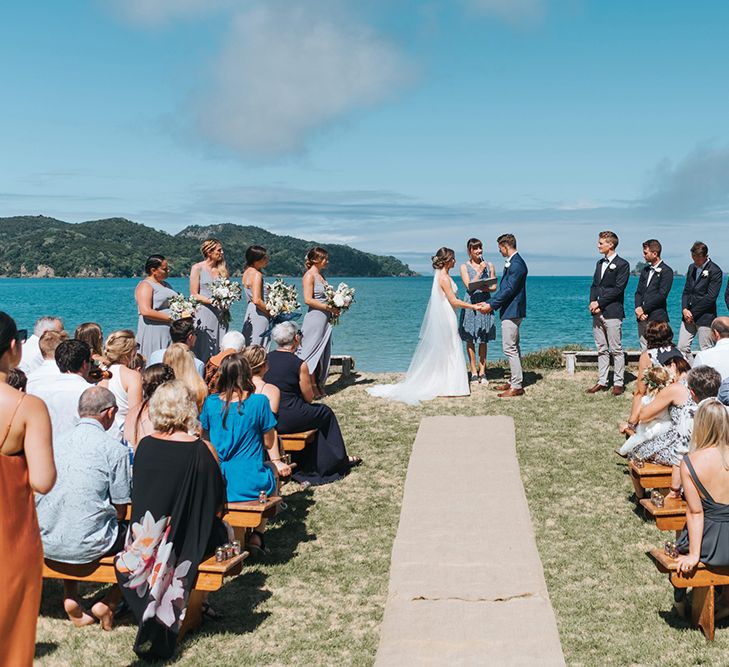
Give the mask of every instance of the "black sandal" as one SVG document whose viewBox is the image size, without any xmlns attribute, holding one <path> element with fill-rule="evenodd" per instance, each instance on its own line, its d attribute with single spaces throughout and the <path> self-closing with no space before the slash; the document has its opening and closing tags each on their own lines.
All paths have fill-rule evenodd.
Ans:
<svg viewBox="0 0 729 667">
<path fill-rule="evenodd" d="M 361 465 L 363 461 L 362 458 L 355 456 L 349 456 L 348 459 L 350 467 L 351 468 L 357 467 L 357 466 Z"/>
<path fill-rule="evenodd" d="M 260 557 L 268 554 L 268 550 L 266 549 L 264 535 L 261 531 L 255 529 L 251 531 L 251 537 L 255 536 L 259 539 L 259 544 L 253 544 L 249 539 L 246 545 L 246 548 L 252 556 Z"/>
<path fill-rule="evenodd" d="M 211 607 L 208 602 L 203 602 L 201 610 L 202 616 L 205 620 L 216 621 L 222 619 L 223 615 L 219 613 Z"/>
</svg>

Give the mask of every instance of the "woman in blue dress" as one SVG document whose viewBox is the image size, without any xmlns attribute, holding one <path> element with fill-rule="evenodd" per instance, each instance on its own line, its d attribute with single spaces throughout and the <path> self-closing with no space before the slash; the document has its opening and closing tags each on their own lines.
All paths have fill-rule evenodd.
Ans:
<svg viewBox="0 0 729 667">
<path fill-rule="evenodd" d="M 486 370 L 487 343 L 496 339 L 496 331 L 493 313 L 486 313 L 475 310 L 461 309 L 459 325 L 459 335 L 466 344 L 470 365 L 471 381 L 487 385 Z M 496 277 L 494 265 L 483 260 L 483 247 L 480 239 L 472 238 L 467 241 L 467 251 L 470 259 L 460 267 L 460 274 L 466 290 L 463 301 L 473 304 L 485 302 L 489 300 L 489 293 L 496 290 L 496 284 L 490 287 L 488 291 L 470 289 L 470 284 L 475 281 Z M 476 343 L 478 343 L 478 371 L 476 363 Z"/>
</svg>

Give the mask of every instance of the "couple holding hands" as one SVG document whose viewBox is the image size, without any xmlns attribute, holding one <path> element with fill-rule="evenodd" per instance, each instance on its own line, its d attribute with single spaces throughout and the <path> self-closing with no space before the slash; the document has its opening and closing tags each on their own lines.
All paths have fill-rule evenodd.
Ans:
<svg viewBox="0 0 729 667">
<path fill-rule="evenodd" d="M 501 282 L 497 290 L 494 266 L 483 262 L 483 244 L 477 239 L 470 239 L 467 248 L 470 258 L 461 268 L 461 276 L 468 291 L 463 301 L 457 297 L 458 288 L 448 272 L 456 265 L 453 249 L 442 247 L 432 259 L 434 274 L 430 298 L 421 328 L 420 339 L 404 381 L 393 385 L 377 385 L 367 390 L 372 395 L 413 404 L 440 396 L 462 396 L 470 394 L 469 379 L 462 347 L 462 339 L 467 342 L 473 380 L 481 381 L 485 373 L 486 343 L 495 338 L 493 313 L 498 310 L 501 318 L 503 351 L 509 362 L 511 374 L 510 382 L 500 387 L 499 397 L 506 398 L 524 395 L 518 328 L 526 314 L 526 290 L 527 266 L 517 251 L 516 238 L 510 234 L 503 234 L 497 238 L 498 250 L 505 260 Z M 476 371 L 475 345 L 479 344 L 479 372 Z M 460 324 L 455 311 L 462 308 Z"/>
</svg>

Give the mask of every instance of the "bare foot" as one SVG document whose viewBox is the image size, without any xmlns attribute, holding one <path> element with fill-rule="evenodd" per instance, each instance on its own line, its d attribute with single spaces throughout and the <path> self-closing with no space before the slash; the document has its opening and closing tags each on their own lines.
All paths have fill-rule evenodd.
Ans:
<svg viewBox="0 0 729 667">
<path fill-rule="evenodd" d="M 64 608 L 71 622 L 77 627 L 83 627 L 95 624 L 96 620 L 90 615 L 89 615 L 80 603 L 76 599 L 70 598 L 64 598 Z"/>
<path fill-rule="evenodd" d="M 112 630 L 113 626 L 113 621 L 114 609 L 112 606 L 105 604 L 102 600 L 93 605 L 91 611 L 94 617 L 100 621 L 102 629 L 106 631 Z"/>
</svg>

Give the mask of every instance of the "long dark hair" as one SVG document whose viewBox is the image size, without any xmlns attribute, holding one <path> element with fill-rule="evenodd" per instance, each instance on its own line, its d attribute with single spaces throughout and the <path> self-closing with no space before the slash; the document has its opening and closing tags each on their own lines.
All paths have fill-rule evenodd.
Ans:
<svg viewBox="0 0 729 667">
<path fill-rule="evenodd" d="M 238 395 L 239 399 L 237 410 L 240 415 L 242 402 L 247 398 L 247 394 L 255 393 L 255 387 L 252 381 L 252 373 L 249 363 L 239 352 L 225 357 L 221 364 L 216 389 L 224 405 L 222 411 L 223 417 L 222 422 L 223 428 L 226 428 L 227 415 L 234 395 Z"/>
<path fill-rule="evenodd" d="M 251 267 L 257 262 L 263 259 L 267 256 L 267 250 L 263 246 L 257 245 L 251 245 L 246 249 L 245 254 L 246 267 Z"/>
<path fill-rule="evenodd" d="M 12 341 L 17 338 L 18 331 L 17 326 L 13 318 L 3 311 L 0 311 L 0 357 L 10 349 Z"/>
<path fill-rule="evenodd" d="M 135 434 L 143 413 L 153 395 L 159 386 L 167 382 L 175 379 L 175 375 L 174 371 L 169 365 L 162 363 L 157 363 L 151 365 L 143 370 L 141 374 L 143 397 L 143 401 L 137 414 L 135 426 Z"/>
<path fill-rule="evenodd" d="M 145 263 L 144 271 L 147 275 L 151 275 L 152 271 L 159 268 L 166 259 L 163 255 L 159 254 L 153 254 L 148 257 Z"/>
</svg>

